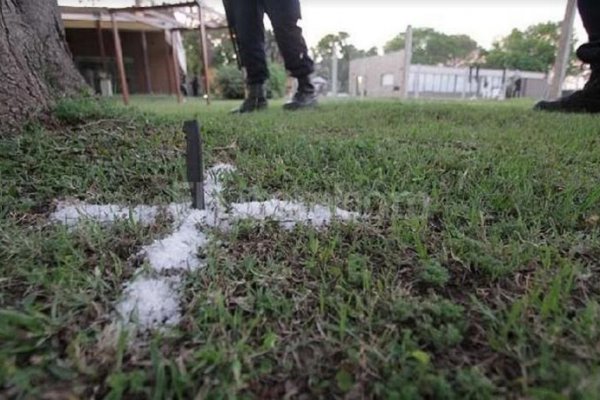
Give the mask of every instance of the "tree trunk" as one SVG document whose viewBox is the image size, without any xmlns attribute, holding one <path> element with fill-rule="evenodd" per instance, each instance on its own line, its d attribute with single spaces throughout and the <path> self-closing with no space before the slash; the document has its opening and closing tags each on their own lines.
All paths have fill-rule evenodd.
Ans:
<svg viewBox="0 0 600 400">
<path fill-rule="evenodd" d="M 57 98 L 73 94 L 85 87 L 84 81 L 75 67 L 65 40 L 64 29 L 56 0 L 0 0 L 0 135 L 9 131 L 18 129 L 20 124 L 41 112 L 47 111 Z"/>
</svg>

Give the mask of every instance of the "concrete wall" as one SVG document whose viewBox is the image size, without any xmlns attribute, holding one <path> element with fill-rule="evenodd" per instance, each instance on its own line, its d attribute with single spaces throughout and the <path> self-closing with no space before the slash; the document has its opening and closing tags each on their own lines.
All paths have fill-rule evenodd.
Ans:
<svg viewBox="0 0 600 400">
<path fill-rule="evenodd" d="M 404 51 L 401 51 L 380 56 L 369 57 L 350 61 L 349 86 L 349 95 L 354 96 L 377 97 L 403 97 L 403 89 L 405 84 L 404 63 Z"/>
<path fill-rule="evenodd" d="M 68 29 L 66 31 L 66 39 L 76 64 L 88 82 L 92 85 L 101 67 L 101 53 L 96 29 Z M 147 32 L 148 55 L 149 59 L 152 88 L 154 93 L 168 93 L 173 92 L 171 75 L 172 61 L 169 55 L 170 47 L 166 42 L 164 32 Z M 144 69 L 141 32 L 129 31 L 121 31 L 120 35 L 123 51 L 124 62 L 126 67 L 126 76 L 131 93 L 147 93 L 147 88 Z M 105 49 L 108 61 L 108 67 L 113 83 L 116 92 L 120 90 L 117 70 L 113 36 L 111 30 L 103 30 L 102 32 Z"/>
<path fill-rule="evenodd" d="M 536 99 L 544 98 L 546 94 L 549 89 L 549 85 L 546 79 L 523 78 L 522 89 L 523 97 L 528 97 Z"/>
<path fill-rule="evenodd" d="M 403 98 L 405 86 L 408 98 L 478 98 L 503 99 L 507 88 L 513 80 L 520 78 L 522 82 L 520 97 L 542 98 L 548 89 L 547 78 L 546 74 L 537 72 L 485 69 L 481 68 L 477 74 L 477 68 L 461 67 L 452 67 L 425 65 L 411 65 L 408 76 L 408 82 L 404 82 L 405 78 L 404 69 L 404 52 L 400 52 L 354 60 L 350 62 L 349 91 L 350 96 Z"/>
</svg>

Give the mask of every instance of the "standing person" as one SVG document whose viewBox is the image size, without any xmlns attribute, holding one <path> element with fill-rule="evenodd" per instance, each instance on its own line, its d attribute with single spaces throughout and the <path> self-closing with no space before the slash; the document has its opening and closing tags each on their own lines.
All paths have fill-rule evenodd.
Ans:
<svg viewBox="0 0 600 400">
<path fill-rule="evenodd" d="M 246 71 L 247 96 L 243 103 L 235 112 L 244 113 L 252 112 L 267 108 L 267 104 L 265 83 L 269 76 L 265 46 L 265 33 L 263 21 L 265 13 L 269 16 L 278 46 L 283 57 L 286 68 L 292 76 L 298 80 L 298 88 L 291 101 L 284 105 L 284 109 L 295 110 L 312 107 L 317 104 L 315 88 L 310 77 L 314 70 L 313 62 L 309 56 L 307 46 L 302 34 L 302 30 L 298 25 L 298 21 L 301 17 L 300 0 L 224 0 L 226 10 L 231 14 L 227 18 L 233 23 L 238 42 L 241 64 Z"/>
<path fill-rule="evenodd" d="M 182 94 L 187 97 L 189 93 L 187 81 L 187 79 L 185 75 L 181 77 L 180 89 Z"/>
<path fill-rule="evenodd" d="M 199 80 L 197 75 L 195 74 L 191 84 L 192 88 L 192 93 L 194 97 L 198 97 L 199 95 Z"/>
<path fill-rule="evenodd" d="M 583 89 L 572 94 L 554 101 L 542 101 L 535 105 L 535 109 L 545 111 L 591 113 L 600 113 L 600 1 L 596 0 L 578 0 L 578 9 L 589 37 L 589 42 L 581 46 L 577 51 L 577 55 L 581 61 L 590 64 L 592 73 L 588 82 Z"/>
<path fill-rule="evenodd" d="M 514 93 L 513 97 L 518 98 L 522 97 L 522 79 L 519 74 L 517 77 L 515 81 L 514 82 Z"/>
</svg>

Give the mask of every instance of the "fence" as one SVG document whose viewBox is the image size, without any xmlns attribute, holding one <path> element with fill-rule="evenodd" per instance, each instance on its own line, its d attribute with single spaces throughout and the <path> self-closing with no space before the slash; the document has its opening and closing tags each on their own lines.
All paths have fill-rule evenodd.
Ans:
<svg viewBox="0 0 600 400">
<path fill-rule="evenodd" d="M 502 99 L 506 97 L 528 97 L 539 98 L 543 97 L 548 88 L 546 75 L 542 73 L 505 70 L 482 69 L 475 67 L 466 67 L 458 68 L 438 66 L 411 65 L 408 82 L 408 98 L 477 98 Z"/>
</svg>

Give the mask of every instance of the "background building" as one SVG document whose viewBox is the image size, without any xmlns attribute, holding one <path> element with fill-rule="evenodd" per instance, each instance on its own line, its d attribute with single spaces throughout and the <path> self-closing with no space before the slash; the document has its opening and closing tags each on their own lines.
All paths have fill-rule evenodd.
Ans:
<svg viewBox="0 0 600 400">
<path fill-rule="evenodd" d="M 476 67 L 454 67 L 419 65 L 409 65 L 408 81 L 405 77 L 405 52 L 401 51 L 380 56 L 369 57 L 352 60 L 350 64 L 349 85 L 349 92 L 350 96 L 403 98 L 485 98 L 502 99 L 508 97 L 519 97 L 542 98 L 548 90 L 547 75 L 543 73 L 522 71 L 485 69 Z"/>
<path fill-rule="evenodd" d="M 351 96 L 374 97 L 404 97 L 403 89 L 405 85 L 404 79 L 405 51 L 401 51 L 382 55 L 356 59 L 350 62 L 349 83 L 349 93 Z"/>
<path fill-rule="evenodd" d="M 189 29 L 192 24 L 185 20 L 193 17 L 192 10 L 189 15 L 184 11 L 145 10 L 144 11 L 118 12 L 113 14 L 117 23 L 121 43 L 126 80 L 131 93 L 143 94 L 156 93 L 175 93 L 181 82 L 176 82 L 176 75 L 182 82 L 187 72 L 187 63 L 181 32 Z M 89 85 L 98 93 L 106 91 L 106 82 L 110 82 L 111 91 L 121 92 L 117 68 L 117 58 L 113 33 L 111 15 L 105 8 L 93 7 L 61 7 L 62 19 L 65 27 L 66 39 L 77 67 Z M 207 29 L 219 29 L 224 27 L 224 16 L 211 10 L 204 10 L 207 20 L 206 25 Z M 177 59 L 178 74 L 173 70 Z"/>
</svg>

